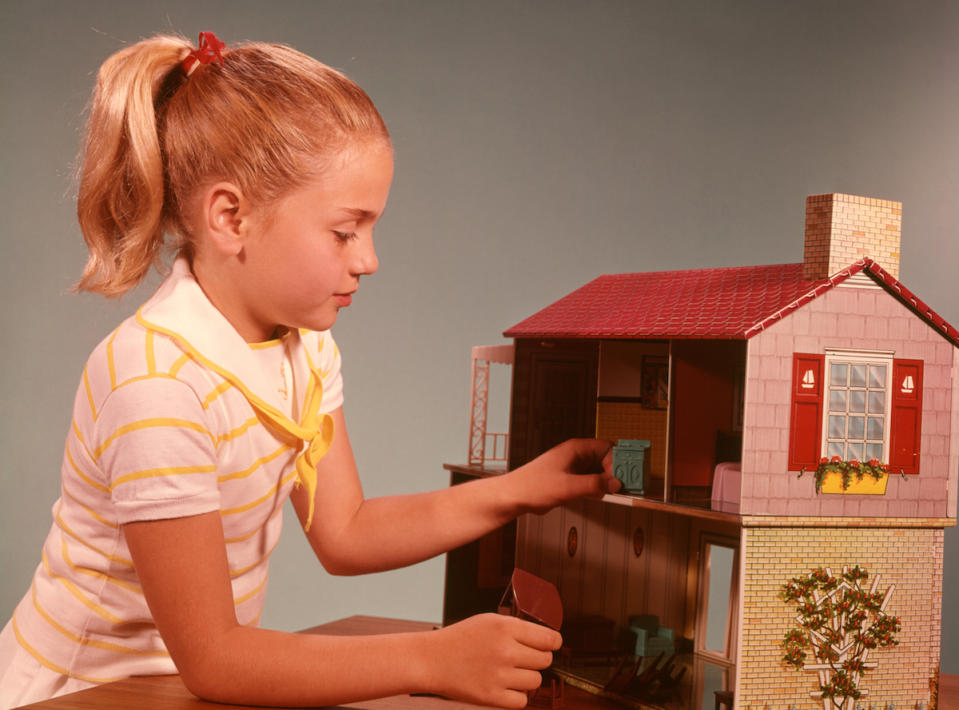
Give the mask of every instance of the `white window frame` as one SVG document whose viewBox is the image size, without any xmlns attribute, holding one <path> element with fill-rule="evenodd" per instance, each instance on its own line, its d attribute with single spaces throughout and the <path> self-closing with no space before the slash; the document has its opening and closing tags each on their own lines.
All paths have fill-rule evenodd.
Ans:
<svg viewBox="0 0 959 710">
<path fill-rule="evenodd" d="M 883 419 L 883 453 L 880 459 L 882 463 L 888 463 L 890 454 L 890 433 L 894 352 L 890 351 L 826 348 L 823 377 L 823 397 L 821 449 L 821 457 L 828 457 L 830 404 L 831 370 L 833 364 L 848 364 L 885 365 L 886 369 L 885 393 Z M 868 428 L 868 400 L 863 415 L 865 419 L 864 427 Z M 872 457 L 866 456 L 864 450 L 862 459 L 867 460 Z M 847 435 L 848 433 L 848 405 L 847 407 Z M 848 443 L 848 437 L 842 437 Z"/>
</svg>

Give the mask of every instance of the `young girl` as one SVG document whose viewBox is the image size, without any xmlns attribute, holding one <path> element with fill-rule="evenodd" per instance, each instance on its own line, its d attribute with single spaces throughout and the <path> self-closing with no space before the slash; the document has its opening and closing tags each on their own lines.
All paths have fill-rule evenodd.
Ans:
<svg viewBox="0 0 959 710">
<path fill-rule="evenodd" d="M 406 692 L 430 692 L 486 704 L 521 707 L 561 640 L 554 631 L 509 617 L 483 614 L 435 632 L 351 638 L 279 633 L 258 628 L 270 555 L 280 534 L 282 504 L 289 496 L 318 559 L 333 574 L 360 574 L 412 564 L 474 539 L 526 511 L 542 511 L 572 498 L 614 490 L 605 441 L 569 441 L 509 474 L 427 494 L 364 500 L 344 420 L 339 353 L 328 331 L 364 276 L 378 269 L 371 233 L 385 206 L 393 170 L 391 145 L 384 123 L 367 95 L 345 76 L 285 46 L 254 43 L 227 49 L 210 33 L 202 33 L 198 49 L 176 37 L 156 37 L 118 52 L 102 66 L 91 106 L 78 201 L 79 220 L 91 254 L 79 287 L 111 296 L 127 292 L 157 262 L 165 234 L 176 235 L 178 255 L 169 276 L 153 297 L 96 348 L 83 371 L 63 459 L 62 492 L 32 585 L 0 636 L 0 709 L 133 675 L 180 673 L 189 690 L 206 699 L 247 704 L 328 705 Z"/>
</svg>

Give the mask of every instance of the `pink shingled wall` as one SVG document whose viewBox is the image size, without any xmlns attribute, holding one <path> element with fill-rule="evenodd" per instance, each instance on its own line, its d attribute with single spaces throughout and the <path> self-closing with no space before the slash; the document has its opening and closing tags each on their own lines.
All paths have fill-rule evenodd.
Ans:
<svg viewBox="0 0 959 710">
<path fill-rule="evenodd" d="M 846 287 L 832 289 L 748 340 L 743 452 L 742 514 L 880 517 L 943 517 L 956 515 L 957 466 L 959 462 L 959 382 L 953 382 L 953 370 L 959 371 L 959 350 L 884 290 Z M 823 353 L 827 347 L 894 351 L 894 357 L 924 360 L 924 387 L 919 474 L 906 478 L 891 475 L 885 495 L 816 495 L 813 475 L 808 473 L 801 478 L 787 469 L 792 357 L 794 352 Z"/>
</svg>

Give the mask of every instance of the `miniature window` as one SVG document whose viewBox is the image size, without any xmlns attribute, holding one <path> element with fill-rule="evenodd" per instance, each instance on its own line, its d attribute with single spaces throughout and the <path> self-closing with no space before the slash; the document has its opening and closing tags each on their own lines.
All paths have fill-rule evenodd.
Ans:
<svg viewBox="0 0 959 710">
<path fill-rule="evenodd" d="M 866 461 L 875 459 L 888 465 L 892 472 L 919 473 L 923 396 L 923 361 L 894 358 L 892 353 L 830 350 L 825 354 L 795 353 L 793 357 L 788 462 L 788 469 L 792 471 L 814 470 L 821 457 Z"/>
<path fill-rule="evenodd" d="M 858 355 L 851 353 L 827 353 L 826 361 L 827 385 L 827 415 L 824 422 L 823 455 L 830 458 L 837 456 L 844 460 L 869 460 L 888 461 L 889 413 L 890 404 L 889 381 L 892 365 L 892 355 Z"/>
</svg>

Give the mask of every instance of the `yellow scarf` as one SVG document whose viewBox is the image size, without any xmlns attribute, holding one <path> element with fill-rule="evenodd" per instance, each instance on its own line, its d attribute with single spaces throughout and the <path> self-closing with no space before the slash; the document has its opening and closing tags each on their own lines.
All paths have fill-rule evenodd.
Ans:
<svg viewBox="0 0 959 710">
<path fill-rule="evenodd" d="M 297 449 L 306 444 L 296 459 L 297 485 L 305 486 L 309 502 L 308 514 L 303 530 L 309 530 L 314 513 L 317 482 L 317 464 L 330 448 L 334 435 L 334 422 L 329 414 L 319 414 L 323 394 L 322 379 L 309 354 L 308 350 L 304 349 L 310 369 L 310 376 L 303 409 L 299 423 L 295 422 L 283 413 L 253 393 L 235 374 L 206 358 L 178 333 L 148 321 L 138 311 L 136 320 L 144 327 L 170 337 L 195 361 L 220 375 L 243 394 L 260 419 L 265 421 L 292 446 Z"/>
<path fill-rule="evenodd" d="M 317 465 L 322 457 L 327 453 L 332 443 L 334 434 L 334 422 L 329 414 L 320 414 L 319 410 L 322 400 L 322 384 L 321 377 L 310 361 L 310 379 L 307 391 L 306 402 L 300 421 L 296 423 L 261 400 L 241 389 L 254 409 L 277 430 L 289 434 L 298 441 L 297 445 L 307 444 L 296 459 L 297 485 L 305 486 L 309 502 L 309 508 L 304 530 L 309 530 L 314 512 L 317 483 Z"/>
</svg>

